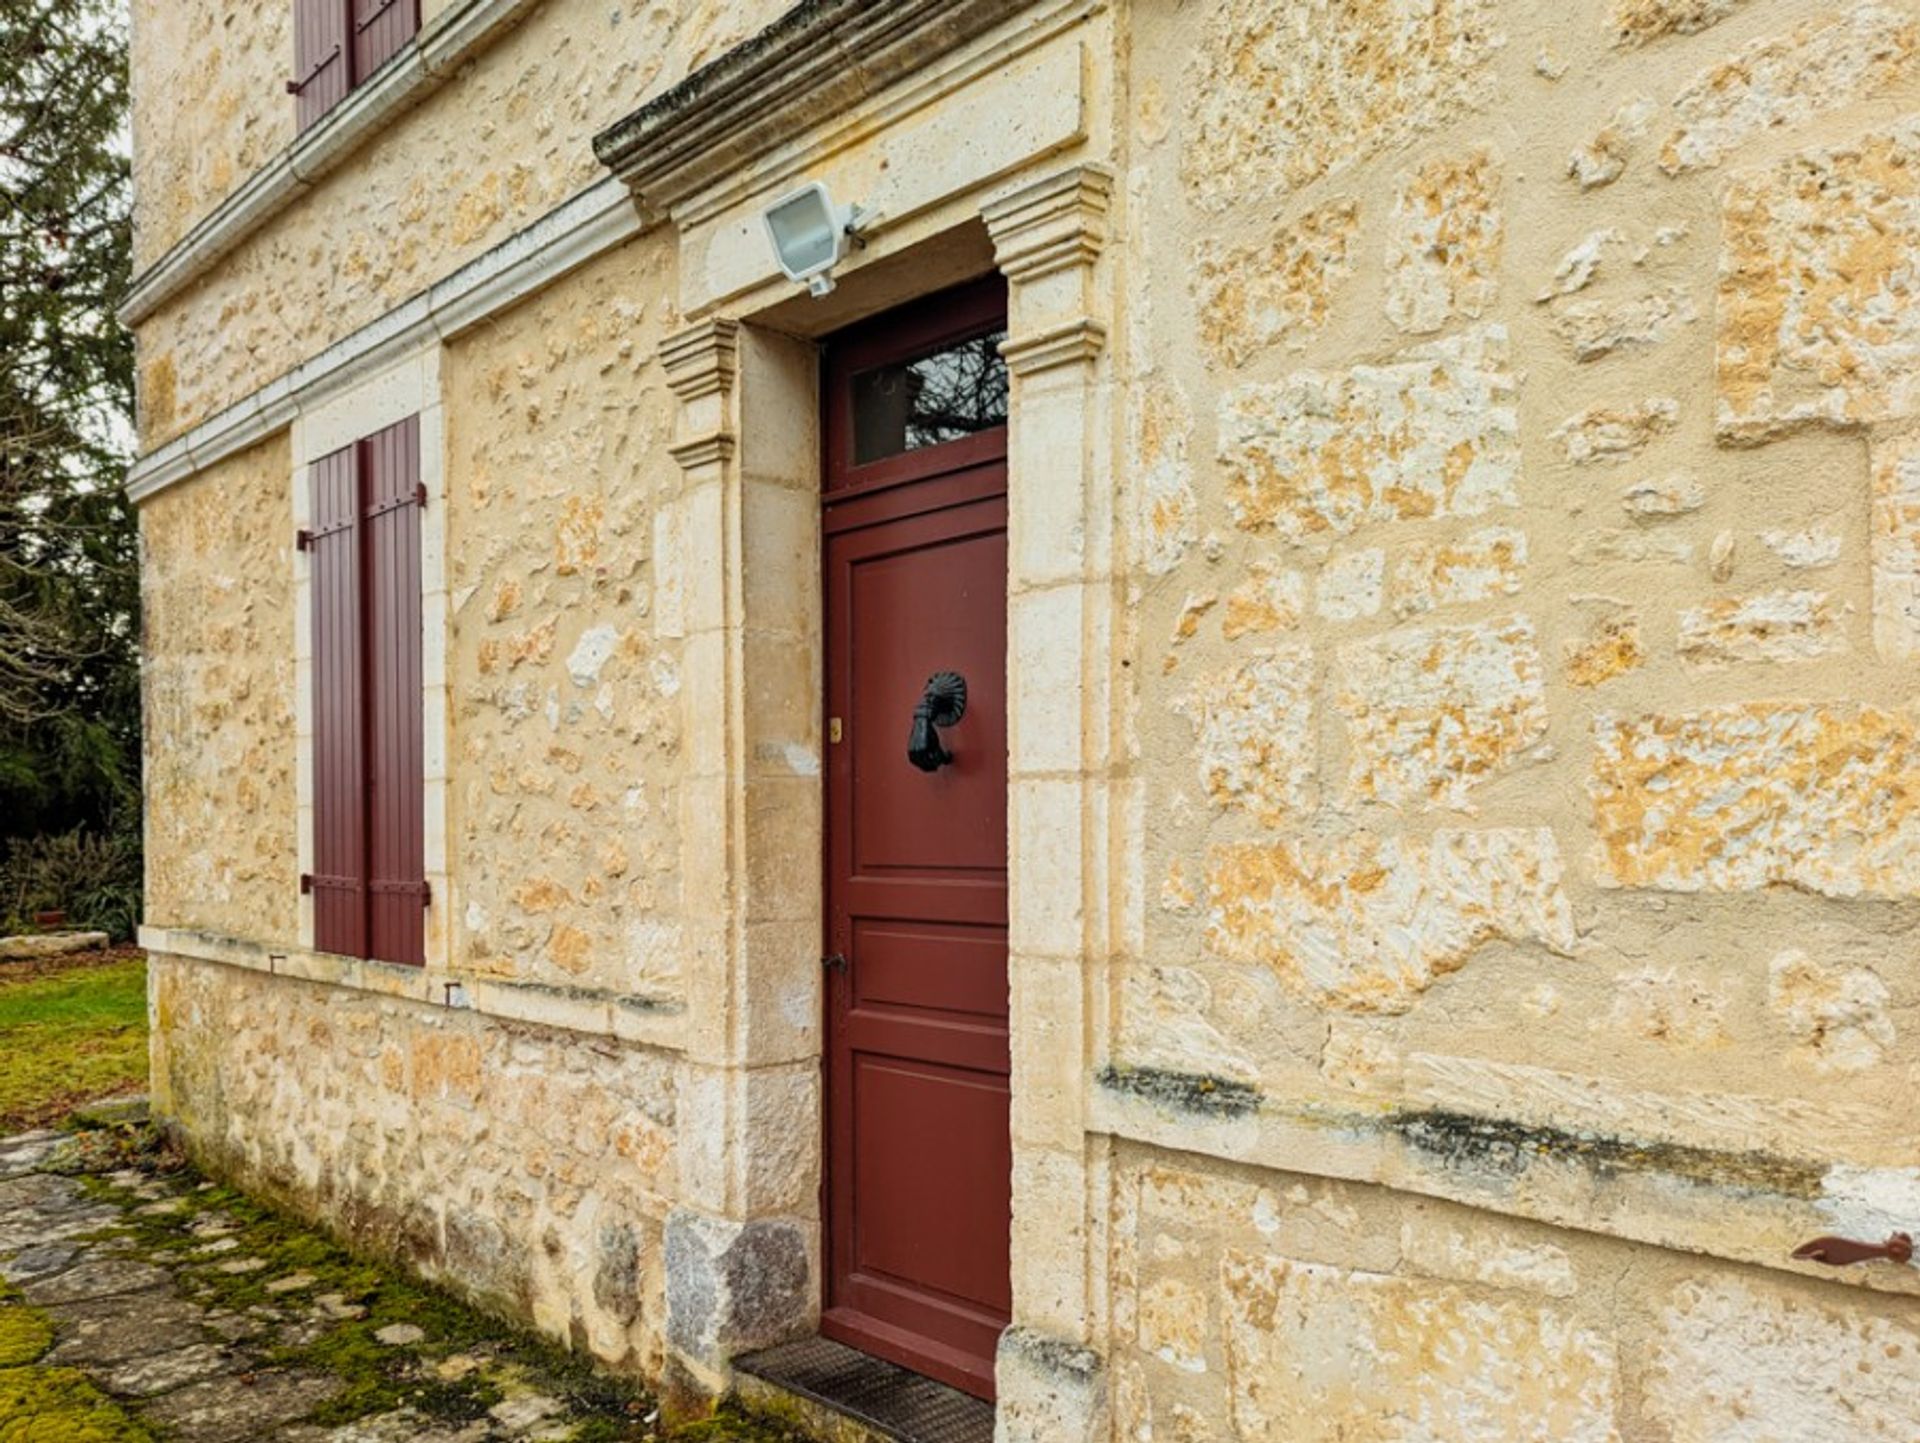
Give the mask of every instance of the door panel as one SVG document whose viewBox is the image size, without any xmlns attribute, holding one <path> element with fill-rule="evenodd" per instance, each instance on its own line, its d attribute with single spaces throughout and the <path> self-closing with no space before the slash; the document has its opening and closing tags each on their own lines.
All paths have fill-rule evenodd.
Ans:
<svg viewBox="0 0 1920 1443">
<path fill-rule="evenodd" d="M 888 458 L 850 488 L 828 476 L 826 530 L 828 757 L 827 949 L 846 963 L 829 974 L 827 1032 L 827 1284 L 822 1333 L 991 1399 L 993 1351 L 1010 1315 L 1010 1188 L 1006 836 L 1007 812 L 1005 429 L 968 424 L 963 435 Z M 906 757 L 912 715 L 930 675 L 956 671 L 967 681 L 966 715 L 940 735 L 955 761 L 927 774 Z M 855 367 L 836 364 L 829 351 L 828 432 Z M 948 321 L 921 317 L 899 342 L 924 354 Z M 861 366 L 886 364 L 886 342 L 867 326 L 855 350 Z M 978 336 L 997 324 L 988 306 L 969 316 Z"/>
</svg>

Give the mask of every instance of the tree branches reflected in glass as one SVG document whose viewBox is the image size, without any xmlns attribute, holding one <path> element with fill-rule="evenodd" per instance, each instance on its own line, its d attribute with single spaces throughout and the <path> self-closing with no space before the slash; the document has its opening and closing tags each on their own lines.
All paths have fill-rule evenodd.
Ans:
<svg viewBox="0 0 1920 1443">
<path fill-rule="evenodd" d="M 854 417 L 854 465 L 864 464 L 909 451 L 949 442 L 1006 424 L 1008 413 L 1008 372 L 998 349 L 1006 336 L 1002 329 L 947 346 L 911 361 L 891 364 L 856 374 L 851 382 Z"/>
</svg>

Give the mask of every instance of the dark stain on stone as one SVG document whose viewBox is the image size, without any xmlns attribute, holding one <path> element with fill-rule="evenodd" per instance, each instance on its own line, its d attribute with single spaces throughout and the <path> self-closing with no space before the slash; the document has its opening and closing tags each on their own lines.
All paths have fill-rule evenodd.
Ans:
<svg viewBox="0 0 1920 1443">
<path fill-rule="evenodd" d="M 1257 1112 L 1262 1099 L 1259 1090 L 1246 1083 L 1215 1076 L 1153 1068 L 1109 1065 L 1096 1074 L 1099 1085 L 1113 1092 L 1139 1098 L 1173 1110 L 1210 1116 L 1237 1118 Z"/>
<path fill-rule="evenodd" d="M 1580 1163 L 1600 1175 L 1660 1173 L 1705 1185 L 1812 1198 L 1820 1196 L 1824 1165 L 1758 1151 L 1734 1152 L 1670 1143 L 1642 1141 L 1521 1124 L 1510 1121 L 1442 1110 L 1396 1113 L 1385 1124 L 1416 1150 L 1450 1170 L 1507 1178 L 1519 1177 L 1538 1160 Z"/>
</svg>

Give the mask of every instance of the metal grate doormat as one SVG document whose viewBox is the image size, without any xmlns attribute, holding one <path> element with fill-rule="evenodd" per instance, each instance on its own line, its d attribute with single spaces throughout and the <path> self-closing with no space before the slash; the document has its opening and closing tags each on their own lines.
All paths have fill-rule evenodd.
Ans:
<svg viewBox="0 0 1920 1443">
<path fill-rule="evenodd" d="M 827 1339 L 815 1337 L 771 1348 L 733 1360 L 737 1370 L 845 1415 L 902 1443 L 992 1443 L 995 1411 L 991 1404 L 909 1371 Z"/>
</svg>

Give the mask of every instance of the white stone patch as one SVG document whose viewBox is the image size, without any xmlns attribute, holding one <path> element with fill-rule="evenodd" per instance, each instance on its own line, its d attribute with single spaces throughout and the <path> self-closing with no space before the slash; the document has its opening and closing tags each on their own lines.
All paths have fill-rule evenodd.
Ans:
<svg viewBox="0 0 1920 1443">
<path fill-rule="evenodd" d="M 1311 647 L 1303 643 L 1270 649 L 1202 681 L 1173 707 L 1192 721 L 1196 736 L 1196 760 L 1205 790 L 1216 807 L 1248 810 L 1269 826 L 1309 805 L 1315 761 L 1313 726 L 1314 659 Z"/>
<path fill-rule="evenodd" d="M 1400 178 L 1389 223 L 1386 263 L 1386 314 L 1392 323 L 1404 331 L 1423 334 L 1438 331 L 1453 317 L 1479 318 L 1494 301 L 1504 229 L 1498 161 L 1485 146 L 1465 156 L 1439 158 Z"/>
<path fill-rule="evenodd" d="M 1656 439 L 1677 429 L 1679 406 L 1674 398 L 1656 397 L 1628 407 L 1594 407 L 1566 420 L 1553 434 L 1568 460 L 1577 465 L 1624 461 L 1641 452 Z"/>
<path fill-rule="evenodd" d="M 1430 543 L 1409 549 L 1395 562 L 1390 593 L 1393 611 L 1397 617 L 1406 618 L 1447 606 L 1466 605 L 1518 594 L 1528 559 L 1527 534 L 1515 527 L 1495 526 L 1482 528 L 1453 540 Z"/>
<path fill-rule="evenodd" d="M 681 687 L 680 669 L 672 658 L 663 654 L 657 654 L 650 660 L 649 669 L 657 693 L 663 699 L 670 699 L 678 695 Z"/>
<path fill-rule="evenodd" d="M 1699 317 L 1691 299 L 1681 287 L 1668 287 L 1659 291 L 1618 300 L 1563 301 L 1554 303 L 1552 328 L 1569 347 L 1577 361 L 1590 361 L 1623 349 L 1643 348 L 1659 344 Z"/>
<path fill-rule="evenodd" d="M 1376 547 L 1349 552 L 1331 559 L 1321 570 L 1316 581 L 1316 610 L 1322 618 L 1334 621 L 1351 621 L 1376 615 L 1382 606 L 1386 554 Z"/>
<path fill-rule="evenodd" d="M 1790 569 L 1799 570 L 1824 569 L 1837 563 L 1841 555 L 1842 539 L 1837 533 L 1823 526 L 1816 526 L 1795 532 L 1768 530 L 1761 533 L 1761 541 Z"/>
<path fill-rule="evenodd" d="M 1226 471 L 1226 497 L 1234 522 L 1247 531 L 1273 530 L 1290 542 L 1338 540 L 1365 525 L 1402 519 L 1479 515 L 1498 507 L 1516 506 L 1520 458 L 1518 416 L 1504 327 L 1491 326 L 1411 350 L 1402 361 L 1335 372 L 1298 372 L 1279 383 L 1246 385 L 1226 393 L 1220 403 L 1219 457 Z"/>
<path fill-rule="evenodd" d="M 1460 1223 L 1418 1208 L 1401 1226 L 1401 1253 L 1417 1271 L 1426 1276 L 1560 1298 L 1573 1297 L 1577 1291 L 1576 1272 L 1571 1258 L 1564 1249 L 1549 1243 L 1524 1244 L 1510 1240 L 1498 1226 L 1478 1222 Z"/>
<path fill-rule="evenodd" d="M 1683 474 L 1677 474 L 1662 478 L 1650 478 L 1632 484 L 1623 491 L 1621 499 L 1623 508 L 1635 520 L 1656 520 L 1690 513 L 1702 509 L 1706 500 L 1706 490 L 1695 478 Z"/>
<path fill-rule="evenodd" d="M 1548 724 L 1542 665 L 1535 628 L 1529 618 L 1517 616 L 1477 625 L 1412 628 L 1349 644 L 1341 650 L 1336 703 L 1346 719 L 1350 746 L 1349 791 L 1357 799 L 1470 810 L 1470 789 L 1512 765 L 1520 753 L 1543 738 Z"/>
<path fill-rule="evenodd" d="M 1726 996 L 1695 978 L 1681 976 L 1675 969 L 1647 966 L 1615 978 L 1613 1001 L 1606 1021 L 1611 1028 L 1642 1040 L 1693 1048 L 1720 1045 L 1729 1041 L 1724 1019 L 1729 1004 Z"/>
<path fill-rule="evenodd" d="M 1645 1413 L 1672 1443 L 1911 1443 L 1920 1436 L 1920 1330 L 1879 1317 L 1837 1289 L 1833 1307 L 1824 1307 L 1786 1290 L 1726 1276 L 1682 1282 L 1657 1318 L 1645 1388 Z"/>
<path fill-rule="evenodd" d="M 1825 592 L 1799 590 L 1773 592 L 1747 597 L 1718 598 L 1704 605 L 1684 609 L 1680 615 L 1678 652 L 1689 665 L 1704 669 L 1716 669 L 1743 662 L 1802 662 L 1848 649 L 1840 614 Z"/>
<path fill-rule="evenodd" d="M 1829 1168 L 1822 1179 L 1822 1196 L 1817 1204 L 1833 1234 L 1878 1242 L 1895 1231 L 1914 1233 L 1920 1213 L 1920 1167 L 1876 1168 L 1837 1164 Z"/>
<path fill-rule="evenodd" d="M 1128 968 L 1122 987 L 1120 1053 L 1130 1065 L 1222 1077 L 1249 1083 L 1259 1078 L 1254 1060 L 1232 1044 L 1212 1020 L 1214 989 L 1198 971 L 1182 966 L 1143 966 Z"/>
<path fill-rule="evenodd" d="M 583 633 L 567 660 L 567 669 L 575 685 L 584 689 L 596 684 L 607 661 L 611 659 L 619 640 L 619 634 L 616 628 L 608 623 L 588 629 Z"/>
<path fill-rule="evenodd" d="M 1820 1072 L 1856 1072 L 1882 1063 L 1897 1038 L 1890 1012 L 1892 997 L 1885 984 L 1871 968 L 1828 965 L 1816 962 L 1804 952 L 1794 948 L 1776 955 L 1769 967 L 1768 1007 L 1797 1043 L 1795 1057 Z"/>
<path fill-rule="evenodd" d="M 1657 108 L 1655 101 L 1649 96 L 1635 96 L 1624 102 L 1601 130 L 1575 149 L 1569 157 L 1567 172 L 1583 190 L 1610 184 L 1620 176 L 1646 134 Z"/>
<path fill-rule="evenodd" d="M 1592 282 L 1608 247 L 1619 245 L 1622 240 L 1621 233 L 1613 227 L 1592 231 L 1561 258 L 1549 283 L 1535 298 L 1539 304 L 1582 290 Z"/>
</svg>

